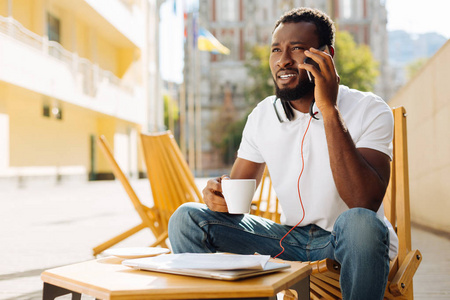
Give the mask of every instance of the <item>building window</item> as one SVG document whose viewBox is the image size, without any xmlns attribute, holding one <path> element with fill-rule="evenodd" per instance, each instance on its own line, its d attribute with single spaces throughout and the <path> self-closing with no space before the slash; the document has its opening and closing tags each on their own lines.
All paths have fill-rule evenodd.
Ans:
<svg viewBox="0 0 450 300">
<path fill-rule="evenodd" d="M 216 16 L 218 16 L 218 20 L 220 21 L 227 22 L 234 22 L 238 21 L 239 16 L 238 5 L 238 0 L 218 0 L 217 3 L 216 8 L 217 6 L 217 12 Z"/>
<path fill-rule="evenodd" d="M 58 120 L 62 120 L 62 108 L 60 103 L 55 99 L 46 99 L 48 100 L 44 100 L 42 112 L 44 117 L 50 118 L 54 118 Z"/>
<path fill-rule="evenodd" d="M 62 120 L 62 110 L 60 106 L 54 106 L 52 109 L 52 113 L 56 119 L 61 120 Z"/>
<path fill-rule="evenodd" d="M 50 41 L 54 41 L 60 43 L 60 20 L 51 14 L 49 13 L 47 13 L 47 31 L 48 37 Z"/>
<path fill-rule="evenodd" d="M 50 117 L 50 105 L 48 103 L 44 103 L 43 106 L 43 116 L 46 117 Z"/>
<path fill-rule="evenodd" d="M 352 9 L 352 0 L 346 0 L 342 1 L 343 8 L 342 6 L 343 15 L 344 20 L 345 19 L 349 19 L 351 18 L 353 14 Z"/>
</svg>

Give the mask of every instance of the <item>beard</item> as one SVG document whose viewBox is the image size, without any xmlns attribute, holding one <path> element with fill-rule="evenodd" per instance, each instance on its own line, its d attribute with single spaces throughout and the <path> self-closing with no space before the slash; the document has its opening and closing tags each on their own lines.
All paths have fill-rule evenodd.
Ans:
<svg viewBox="0 0 450 300">
<path fill-rule="evenodd" d="M 276 97 L 282 100 L 283 101 L 293 101 L 298 100 L 305 96 L 309 95 L 314 92 L 315 83 L 311 82 L 307 79 L 300 80 L 298 84 L 293 88 L 288 88 L 280 89 L 277 84 L 275 80 L 273 78 L 275 86 Z"/>
</svg>

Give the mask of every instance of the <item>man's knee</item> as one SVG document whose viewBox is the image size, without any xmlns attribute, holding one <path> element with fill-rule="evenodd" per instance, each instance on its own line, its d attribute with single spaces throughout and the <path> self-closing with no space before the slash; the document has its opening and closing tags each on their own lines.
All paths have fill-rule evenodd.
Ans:
<svg viewBox="0 0 450 300">
<path fill-rule="evenodd" d="M 354 208 L 346 211 L 340 215 L 336 221 L 334 228 L 336 235 L 339 235 L 338 240 L 340 241 L 344 241 L 361 250 L 365 249 L 370 250 L 380 243 L 388 244 L 389 240 L 389 233 L 387 227 L 382 220 L 377 217 L 376 213 L 368 209 L 362 208 Z"/>
<path fill-rule="evenodd" d="M 178 207 L 176 211 L 172 215 L 169 220 L 168 228 L 170 232 L 178 232 L 184 228 L 187 228 L 193 221 L 192 217 L 195 213 L 197 211 L 201 208 L 198 203 L 190 202 L 189 203 L 185 203 Z"/>
</svg>

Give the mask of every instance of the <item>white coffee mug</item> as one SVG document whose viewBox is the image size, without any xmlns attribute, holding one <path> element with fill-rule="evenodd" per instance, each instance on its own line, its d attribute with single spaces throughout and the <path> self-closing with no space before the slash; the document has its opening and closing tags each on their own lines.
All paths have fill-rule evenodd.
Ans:
<svg viewBox="0 0 450 300">
<path fill-rule="evenodd" d="M 256 188 L 256 179 L 224 179 L 221 181 L 222 187 L 222 193 L 224 197 L 227 204 L 229 214 L 238 214 L 249 213 L 251 204 Z"/>
</svg>

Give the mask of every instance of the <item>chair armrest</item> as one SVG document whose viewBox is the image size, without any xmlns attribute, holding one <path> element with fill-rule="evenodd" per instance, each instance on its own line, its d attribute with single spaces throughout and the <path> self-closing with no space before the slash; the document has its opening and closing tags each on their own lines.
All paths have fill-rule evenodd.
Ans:
<svg viewBox="0 0 450 300">
<path fill-rule="evenodd" d="M 400 266 L 394 278 L 390 284 L 389 287 L 390 292 L 395 296 L 399 296 L 403 295 L 411 284 L 414 275 L 422 259 L 422 256 L 419 250 L 411 250 L 406 256 L 403 262 Z"/>
<path fill-rule="evenodd" d="M 314 261 L 308 262 L 311 266 L 313 275 L 317 273 L 332 272 L 336 274 L 340 274 L 340 267 L 339 263 L 331 259 L 327 258 L 319 261 Z"/>
</svg>

